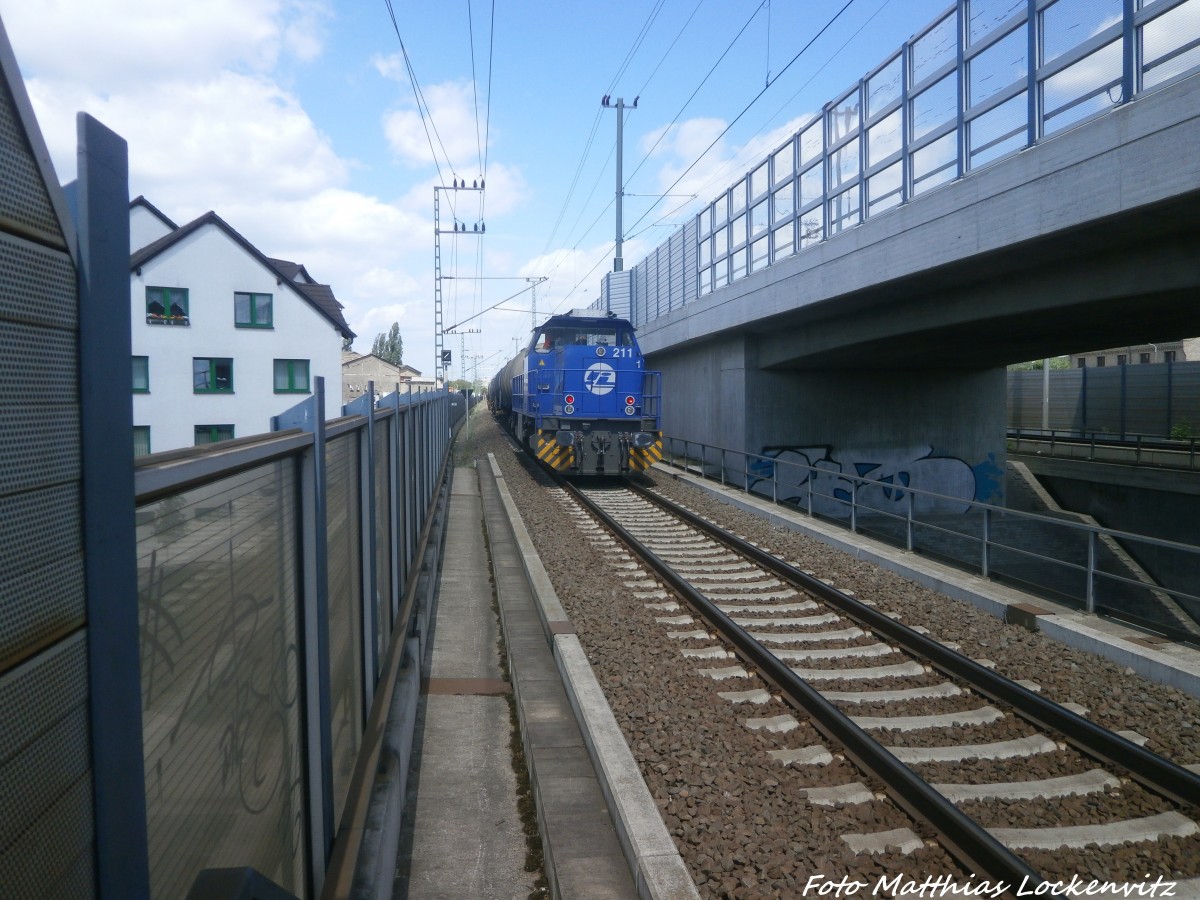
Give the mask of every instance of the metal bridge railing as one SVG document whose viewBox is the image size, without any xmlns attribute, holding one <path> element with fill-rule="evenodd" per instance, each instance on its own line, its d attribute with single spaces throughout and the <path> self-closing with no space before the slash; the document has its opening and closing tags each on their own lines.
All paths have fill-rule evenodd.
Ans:
<svg viewBox="0 0 1200 900">
<path fill-rule="evenodd" d="M 1170 439 L 1159 436 L 1129 433 L 1121 437 L 1108 432 L 1086 432 L 1058 429 L 1009 429 L 1007 436 L 1008 451 L 1016 453 L 1034 453 L 1051 457 L 1082 459 L 1131 465 L 1196 471 L 1200 462 L 1197 457 L 1198 438 Z"/>
<path fill-rule="evenodd" d="M 1108 615 L 1183 640 L 1200 641 L 1200 599 L 1195 590 L 1200 581 L 1200 548 L 1075 521 L 1069 518 L 1023 512 L 842 472 L 839 468 L 797 463 L 666 436 L 664 462 L 828 522 L 946 562 L 1088 612 Z M 1142 558 L 1156 570 L 1153 580 L 1143 568 Z"/>
<path fill-rule="evenodd" d="M 693 219 L 621 277 L 609 275 L 601 301 L 641 325 L 943 185 L 1037 144 L 1040 140 L 1134 99 L 1141 93 L 1178 80 L 1200 66 L 1200 0 L 959 0 L 804 124 L 794 135 L 720 194 Z"/>
</svg>

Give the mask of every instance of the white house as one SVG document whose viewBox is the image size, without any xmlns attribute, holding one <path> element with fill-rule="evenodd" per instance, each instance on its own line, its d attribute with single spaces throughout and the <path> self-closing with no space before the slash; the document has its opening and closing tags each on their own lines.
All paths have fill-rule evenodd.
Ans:
<svg viewBox="0 0 1200 900">
<path fill-rule="evenodd" d="M 327 418 L 340 415 L 341 355 L 343 340 L 354 337 L 330 288 L 313 281 L 303 266 L 265 256 L 212 211 L 179 227 L 140 196 L 130 204 L 131 298 L 135 447 L 137 453 L 156 452 L 269 432 L 271 418 L 311 395 L 315 376 L 325 377 Z"/>
</svg>

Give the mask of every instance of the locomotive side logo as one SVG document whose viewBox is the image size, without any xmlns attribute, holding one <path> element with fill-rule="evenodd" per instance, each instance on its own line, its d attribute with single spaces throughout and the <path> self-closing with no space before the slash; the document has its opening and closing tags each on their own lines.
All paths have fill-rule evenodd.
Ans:
<svg viewBox="0 0 1200 900">
<path fill-rule="evenodd" d="M 616 374 L 614 370 L 608 363 L 597 362 L 590 365 L 584 373 L 584 383 L 587 390 L 595 395 L 602 396 L 607 394 L 614 390 L 616 385 Z"/>
</svg>

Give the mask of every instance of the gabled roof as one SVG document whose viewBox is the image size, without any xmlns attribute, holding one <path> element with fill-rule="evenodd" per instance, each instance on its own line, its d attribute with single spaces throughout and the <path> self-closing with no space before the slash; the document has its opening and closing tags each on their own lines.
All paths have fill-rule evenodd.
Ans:
<svg viewBox="0 0 1200 900">
<path fill-rule="evenodd" d="M 145 209 L 161 221 L 167 227 L 172 230 L 176 230 L 179 226 L 175 223 L 141 195 L 130 201 L 130 209 L 140 206 Z"/>
<path fill-rule="evenodd" d="M 329 286 L 297 282 L 277 265 L 278 261 L 268 258 L 213 211 L 209 211 L 188 223 L 179 227 L 135 252 L 130 256 L 130 270 L 134 271 L 169 248 L 179 243 L 205 226 L 211 225 L 221 230 L 247 253 L 276 276 L 279 280 L 330 321 L 345 338 L 353 339 L 356 335 L 349 327 Z"/>
<path fill-rule="evenodd" d="M 283 273 L 298 289 L 305 293 L 314 304 L 332 314 L 341 315 L 340 310 L 344 308 L 336 299 L 329 285 L 317 283 L 309 274 L 303 265 L 291 261 L 273 258 L 268 259 L 279 272 Z"/>
</svg>

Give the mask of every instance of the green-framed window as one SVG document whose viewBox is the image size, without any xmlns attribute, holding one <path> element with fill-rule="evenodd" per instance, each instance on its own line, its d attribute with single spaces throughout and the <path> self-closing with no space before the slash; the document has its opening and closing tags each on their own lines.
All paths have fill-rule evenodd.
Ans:
<svg viewBox="0 0 1200 900">
<path fill-rule="evenodd" d="M 309 360 L 295 359 L 275 359 L 274 364 L 274 393 L 310 393 Z"/>
<path fill-rule="evenodd" d="M 147 455 L 151 452 L 150 426 L 133 426 L 133 448 L 135 457 Z"/>
<path fill-rule="evenodd" d="M 234 439 L 234 424 L 204 424 L 194 426 L 194 446 L 201 446 Z"/>
<path fill-rule="evenodd" d="M 136 393 L 148 393 L 150 389 L 149 382 L 149 368 L 147 356 L 132 356 L 132 390 Z"/>
<path fill-rule="evenodd" d="M 146 319 L 148 324 L 190 325 L 189 313 L 188 290 L 184 288 L 146 286 Z"/>
<path fill-rule="evenodd" d="M 233 382 L 233 360 L 228 358 L 193 358 L 193 389 L 195 393 L 232 393 L 234 389 Z"/>
<path fill-rule="evenodd" d="M 235 292 L 234 296 L 235 316 L 235 326 L 245 328 L 273 328 L 273 307 L 271 294 Z"/>
</svg>

